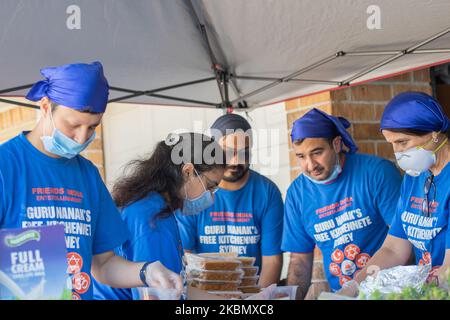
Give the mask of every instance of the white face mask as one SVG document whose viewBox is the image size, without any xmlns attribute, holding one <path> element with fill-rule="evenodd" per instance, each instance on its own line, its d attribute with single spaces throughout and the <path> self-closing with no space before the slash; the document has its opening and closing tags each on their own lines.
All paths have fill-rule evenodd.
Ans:
<svg viewBox="0 0 450 320">
<path fill-rule="evenodd" d="M 437 147 L 434 151 L 424 149 L 424 146 L 430 142 L 428 142 L 424 145 L 411 148 L 403 152 L 395 152 L 395 156 L 398 164 L 401 169 L 405 171 L 409 175 L 415 177 L 428 170 L 436 163 L 436 152 L 444 146 L 448 139 L 447 137 L 441 145 Z"/>
</svg>

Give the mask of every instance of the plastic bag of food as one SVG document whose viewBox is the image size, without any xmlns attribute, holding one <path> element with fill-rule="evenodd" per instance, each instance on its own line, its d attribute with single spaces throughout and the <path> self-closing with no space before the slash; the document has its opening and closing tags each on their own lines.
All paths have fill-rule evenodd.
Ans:
<svg viewBox="0 0 450 320">
<path fill-rule="evenodd" d="M 431 269 L 430 265 L 417 266 L 399 266 L 379 271 L 374 277 L 370 275 L 360 284 L 359 289 L 360 294 L 359 299 L 375 299 L 382 298 L 382 296 L 392 293 L 401 293 L 403 289 L 409 287 L 421 291 Z M 376 296 L 381 295 L 381 298 Z"/>
</svg>

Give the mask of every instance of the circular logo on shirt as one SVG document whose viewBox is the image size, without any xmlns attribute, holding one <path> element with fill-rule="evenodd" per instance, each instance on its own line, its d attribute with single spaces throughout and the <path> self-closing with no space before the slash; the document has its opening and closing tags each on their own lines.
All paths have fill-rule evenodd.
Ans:
<svg viewBox="0 0 450 320">
<path fill-rule="evenodd" d="M 344 260 L 341 266 L 342 274 L 344 275 L 351 276 L 356 270 L 356 266 L 354 262 L 349 260 Z"/>
<path fill-rule="evenodd" d="M 77 293 L 76 292 L 72 292 L 72 300 L 82 300 L 81 296 Z"/>
<path fill-rule="evenodd" d="M 341 270 L 340 266 L 336 263 L 330 263 L 329 268 L 330 273 L 335 276 L 337 276 L 341 275 Z"/>
<path fill-rule="evenodd" d="M 366 253 L 361 253 L 356 256 L 356 263 L 357 267 L 362 269 L 363 268 L 365 267 L 370 259 L 370 255 Z"/>
<path fill-rule="evenodd" d="M 345 254 L 345 257 L 350 260 L 355 260 L 356 256 L 360 253 L 360 249 L 357 245 L 353 244 L 350 244 L 346 246 L 344 250 Z"/>
<path fill-rule="evenodd" d="M 67 254 L 67 258 L 68 266 L 67 273 L 72 274 L 76 274 L 80 272 L 82 268 L 83 264 L 83 260 L 81 256 L 77 253 L 75 252 L 71 252 Z"/>
<path fill-rule="evenodd" d="M 337 249 L 331 254 L 332 261 L 339 264 L 340 262 L 341 264 L 344 259 L 344 254 L 342 250 L 338 249 Z"/>
<path fill-rule="evenodd" d="M 422 252 L 422 257 L 424 265 L 425 264 L 431 264 L 432 260 L 431 258 L 431 254 L 428 252 Z"/>
<path fill-rule="evenodd" d="M 348 281 L 352 280 L 352 278 L 348 276 L 343 275 L 343 277 L 342 275 L 339 279 L 339 283 L 341 286 L 342 287 L 344 283 L 348 282 Z"/>
<path fill-rule="evenodd" d="M 86 293 L 88 290 L 90 286 L 90 278 L 88 274 L 84 272 L 83 272 L 76 274 L 73 276 L 72 283 L 73 288 L 77 293 L 82 294 Z"/>
</svg>

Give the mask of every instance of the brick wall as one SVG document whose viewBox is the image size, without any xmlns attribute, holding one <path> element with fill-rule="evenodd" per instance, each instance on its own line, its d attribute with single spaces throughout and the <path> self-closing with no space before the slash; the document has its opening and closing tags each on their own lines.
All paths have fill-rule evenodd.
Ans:
<svg viewBox="0 0 450 320">
<path fill-rule="evenodd" d="M 31 108 L 21 107 L 17 107 L 0 103 L 0 144 L 12 138 L 23 131 L 32 130 L 36 124 L 39 111 Z M 96 137 L 89 147 L 82 153 L 82 155 L 93 162 L 97 167 L 103 179 L 105 178 L 103 151 L 102 128 L 100 125 L 96 131 Z"/>
<path fill-rule="evenodd" d="M 356 86 L 333 91 L 329 91 L 291 100 L 285 103 L 289 135 L 294 121 L 315 107 L 330 114 L 347 118 L 353 125 L 348 129 L 359 148 L 359 152 L 373 154 L 389 159 L 394 160 L 393 150 L 390 144 L 386 143 L 379 130 L 379 122 L 385 106 L 392 97 L 401 92 L 413 90 L 426 92 L 431 95 L 430 74 L 429 68 L 417 71 L 406 73 L 389 78 Z M 328 290 L 328 286 L 325 280 L 321 252 L 316 248 L 314 255 L 314 266 L 312 280 L 312 285 L 307 296 L 314 299 L 324 290 Z M 289 150 L 291 173 L 291 180 L 295 179 L 301 171 L 290 143 Z"/>
</svg>

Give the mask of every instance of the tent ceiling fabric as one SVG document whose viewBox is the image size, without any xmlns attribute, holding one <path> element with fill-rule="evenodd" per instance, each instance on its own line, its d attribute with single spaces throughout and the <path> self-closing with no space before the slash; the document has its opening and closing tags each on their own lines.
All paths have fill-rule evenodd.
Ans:
<svg viewBox="0 0 450 320">
<path fill-rule="evenodd" d="M 60 65 L 68 63 L 102 61 L 111 87 L 126 89 L 121 91 L 111 90 L 110 99 L 128 96 L 123 102 L 214 107 L 222 101 L 216 76 L 224 76 L 223 81 L 230 79 L 229 100 L 236 103 L 243 97 L 250 107 L 265 105 L 290 98 L 376 78 L 450 59 L 450 0 L 425 1 L 421 0 L 379 0 L 381 30 L 368 30 L 366 22 L 370 15 L 366 11 L 373 1 L 330 0 L 170 0 L 95 0 L 1 0 L 0 5 L 0 66 L 2 73 L 0 80 L 0 96 L 25 95 L 26 89 L 4 92 L 9 88 L 30 84 L 42 78 L 39 71 L 43 67 Z M 65 24 L 70 15 L 65 11 L 71 4 L 80 7 L 80 30 L 70 30 Z M 403 50 L 410 49 L 435 35 L 439 36 L 410 54 L 397 54 Z M 159 91 L 155 89 L 203 79 L 195 84 Z M 351 52 L 389 51 L 382 55 L 352 55 Z M 204 25 L 209 45 L 205 41 L 199 24 Z M 425 49 L 448 49 L 441 52 L 418 52 Z M 213 63 L 223 72 L 215 73 L 212 67 Z M 379 68 L 367 73 L 363 72 L 378 64 Z M 314 68 L 309 68 L 319 61 L 324 62 Z M 165 99 L 168 95 L 182 100 Z M 301 74 L 294 74 L 300 70 L 307 71 Z M 338 52 L 348 53 L 339 57 Z"/>
</svg>

